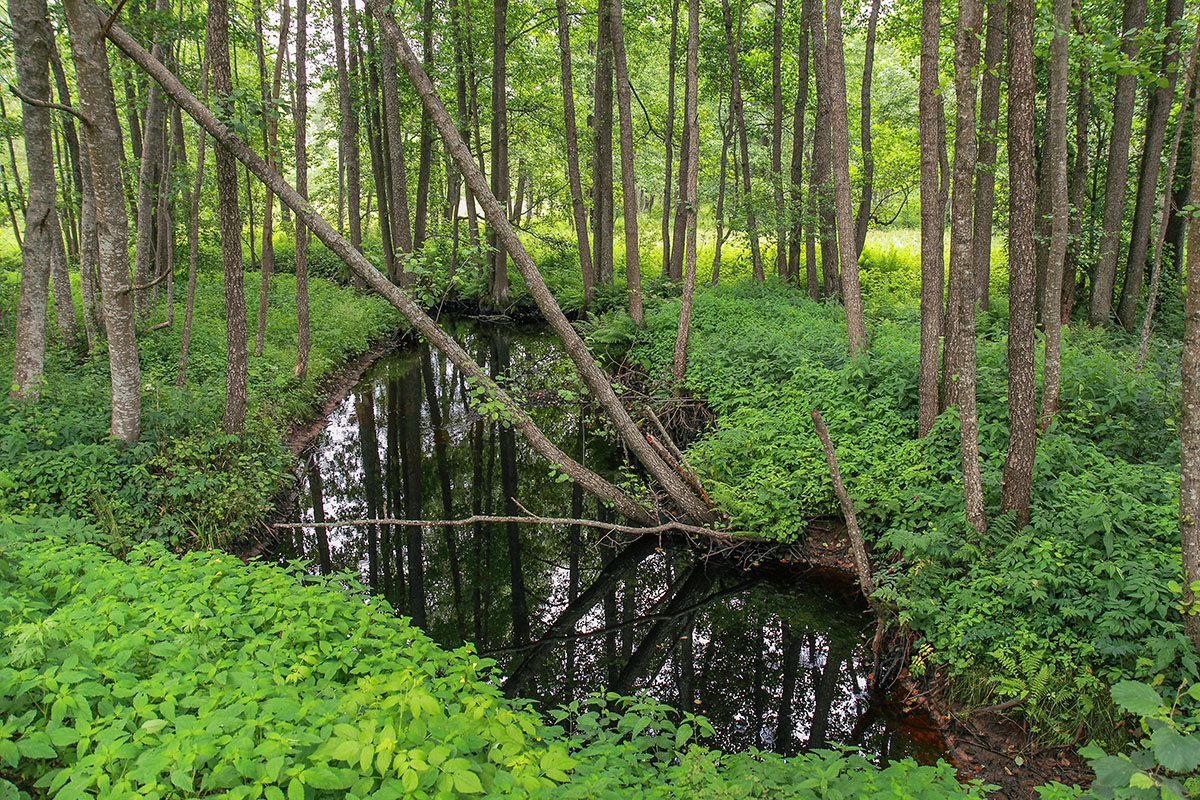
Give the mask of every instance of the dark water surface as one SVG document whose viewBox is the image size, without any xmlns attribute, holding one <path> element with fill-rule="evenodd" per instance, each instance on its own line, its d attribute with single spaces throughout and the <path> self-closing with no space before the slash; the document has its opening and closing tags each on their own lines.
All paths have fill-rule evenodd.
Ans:
<svg viewBox="0 0 1200 800">
<path fill-rule="evenodd" d="M 592 530 L 522 524 L 482 524 L 451 529 L 369 525 L 286 532 L 271 557 L 310 559 L 313 571 L 352 571 L 441 643 L 452 648 L 471 640 L 481 653 L 496 660 L 507 691 L 556 705 L 606 687 L 625 693 L 644 690 L 663 702 L 704 713 L 717 731 L 713 745 L 729 751 L 756 747 L 789 753 L 833 743 L 855 744 L 881 761 L 911 755 L 929 763 L 942 754 L 942 743 L 927 716 L 902 713 L 889 699 L 866 692 L 872 622 L 852 587 L 801 567 L 776 564 L 748 570 L 724 558 L 696 559 L 687 547 L 650 540 L 612 542 Z M 604 519 L 594 499 L 558 478 L 522 438 L 467 409 L 468 387 L 452 364 L 424 345 L 382 357 L 334 413 L 311 453 L 294 521 L 394 518 L 451 519 L 477 514 L 523 514 L 509 497 L 539 516 Z M 463 321 L 450 326 L 460 342 L 527 406 L 534 419 L 554 442 L 595 470 L 612 473 L 620 462 L 599 418 L 583 410 L 574 391 L 572 366 L 551 334 Z"/>
</svg>

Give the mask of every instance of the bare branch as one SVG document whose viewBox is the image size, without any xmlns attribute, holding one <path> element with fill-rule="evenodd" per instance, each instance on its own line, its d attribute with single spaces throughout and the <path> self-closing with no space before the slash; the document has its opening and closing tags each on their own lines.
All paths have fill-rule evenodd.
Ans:
<svg viewBox="0 0 1200 800">
<path fill-rule="evenodd" d="M 91 120 L 79 110 L 71 106 L 44 100 L 33 98 L 24 93 L 13 84 L 9 84 L 9 89 L 11 93 L 23 102 L 34 106 L 57 110 L 73 115 L 85 123 L 91 125 Z"/>
</svg>

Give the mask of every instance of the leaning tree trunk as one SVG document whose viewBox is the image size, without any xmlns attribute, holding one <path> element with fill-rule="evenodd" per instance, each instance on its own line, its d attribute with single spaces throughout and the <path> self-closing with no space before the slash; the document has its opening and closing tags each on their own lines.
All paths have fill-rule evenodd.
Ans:
<svg viewBox="0 0 1200 800">
<path fill-rule="evenodd" d="M 81 112 L 87 120 L 83 125 L 91 170 L 91 182 L 95 196 L 97 249 L 102 312 L 107 340 L 112 391 L 111 435 L 128 444 L 136 442 L 140 434 L 141 383 L 132 298 L 130 294 L 128 250 L 128 221 L 121 171 L 122 142 L 103 31 L 100 25 L 108 18 L 84 0 L 65 0 L 64 7 L 68 23 Z"/>
<path fill-rule="evenodd" d="M 1002 75 L 1001 71 L 1005 33 L 1004 14 L 1005 3 L 1000 0 L 988 0 L 984 61 L 979 111 L 980 121 L 977 137 L 978 159 L 976 173 L 976 188 L 973 218 L 973 266 L 975 275 L 977 296 L 982 309 L 986 310 L 989 305 L 991 247 L 995 197 L 995 174 Z"/>
<path fill-rule="evenodd" d="M 219 145 L 213 149 L 218 195 L 218 210 L 224 278 L 226 341 L 226 383 L 223 425 L 226 434 L 240 434 L 244 429 L 247 399 L 247 341 L 241 233 L 242 221 L 239 203 L 236 159 L 230 149 Z M 222 107 L 231 108 L 233 90 L 229 57 L 228 24 L 228 9 L 225 0 L 210 0 L 208 12 L 208 43 L 213 89 Z M 303 66 L 304 56 L 302 34 L 297 41 L 298 105 L 304 93 Z M 298 0 L 298 21 L 303 25 L 305 0 Z M 303 136 L 303 125 L 299 124 L 297 137 Z M 297 284 L 300 279 L 298 264 Z"/>
<path fill-rule="evenodd" d="M 753 274 L 755 282 L 762 282 L 765 278 L 758 235 L 756 218 L 752 196 L 748 145 L 740 77 L 739 49 L 734 40 L 729 0 L 722 0 L 722 10 L 726 47 L 730 66 L 731 84 L 731 105 L 740 149 L 746 229 L 750 239 L 753 265 Z M 689 157 L 698 160 L 698 153 L 691 153 Z"/>
<path fill-rule="evenodd" d="M 918 392 L 918 436 L 924 437 L 934 425 L 939 409 L 939 353 L 944 321 L 944 251 L 945 221 L 939 182 L 940 160 L 940 129 L 941 122 L 939 88 L 940 5 L 939 0 L 922 0 L 922 14 L 919 95 L 920 184 L 921 220 L 921 323 Z"/>
<path fill-rule="evenodd" d="M 1183 11 L 1183 0 L 1166 0 L 1164 11 L 1163 27 L 1166 37 L 1159 74 L 1166 79 L 1156 86 L 1150 98 L 1147 111 L 1145 142 L 1143 147 L 1125 276 L 1117 311 L 1117 320 L 1131 334 L 1135 327 L 1137 306 L 1141 295 L 1150 236 L 1167 122 L 1174 99 L 1179 57 L 1179 32 L 1176 25 Z"/>
<path fill-rule="evenodd" d="M 640 327 L 645 324 L 641 286 L 640 260 L 638 234 L 638 212 L 633 143 L 633 129 L 631 103 L 631 89 L 626 60 L 626 51 L 622 15 L 621 0 L 610 0 L 610 23 L 619 114 L 623 218 L 624 226 L 626 277 L 629 311 L 635 326 Z M 692 267 L 692 283 L 694 284 L 694 255 L 689 263 Z"/>
<path fill-rule="evenodd" d="M 529 440 L 534 450 L 562 468 L 574 480 L 601 499 L 612 503 L 619 513 L 643 523 L 652 521 L 651 513 L 606 480 L 578 464 L 549 441 L 526 414 L 451 337 L 406 294 L 398 288 L 314 210 L 313 206 L 186 89 L 181 82 L 118 26 L 111 25 L 107 36 L 131 59 L 154 78 L 181 107 L 211 135 L 230 150 L 289 207 L 296 212 L 297 218 L 347 264 L 367 285 L 397 307 L 405 317 L 433 346 L 445 353 L 473 384 L 485 388 L 489 397 L 504 406 L 503 417 Z M 487 191 L 486 183 L 460 140 L 448 134 L 454 126 L 439 100 L 431 108 L 436 127 L 449 144 L 456 161 L 478 192 L 489 214 L 498 219 L 498 201 Z M 412 75 L 425 76 L 394 21 L 384 31 L 401 44 L 405 67 Z M 108 14 L 92 6 L 83 6 L 80 0 L 67 0 L 78 5 L 98 31 Z M 571 327 L 563 314 L 547 303 L 548 315 L 559 331 Z M 520 265 L 532 265 L 528 255 L 513 236 L 507 240 L 517 246 Z M 529 279 L 536 297 L 544 302 L 549 293 L 545 286 Z M 627 433 L 635 427 L 626 414 L 623 422 L 617 414 L 617 427 Z M 604 375 L 589 356 L 588 367 L 581 365 L 581 372 Z M 436 97 L 427 78 L 419 84 L 424 97 Z M 607 393 L 597 393 L 608 406 L 616 399 L 609 383 Z M 578 354 L 581 341 L 568 347 L 568 353 Z"/>
<path fill-rule="evenodd" d="M 579 165 L 578 137 L 576 126 L 574 96 L 570 47 L 570 31 L 565 0 L 556 0 L 557 30 L 560 53 L 564 122 L 567 156 L 567 170 L 572 202 L 572 210 L 585 296 L 585 307 L 593 303 L 595 279 L 587 230 L 587 218 L 583 195 Z M 669 204 L 670 167 L 669 163 L 670 143 L 668 138 L 668 163 L 667 196 L 664 204 Z M 664 243 L 667 237 L 666 222 L 670 213 L 664 210 Z M 667 258 L 664 254 L 664 265 Z"/>
<path fill-rule="evenodd" d="M 845 73 L 841 13 L 843 0 L 829 0 L 826 4 L 826 44 L 831 110 L 831 130 L 833 175 L 838 245 L 841 274 L 840 286 L 846 315 L 850 354 L 854 355 L 867 344 L 865 322 L 855 246 L 854 222 L 851 209 L 851 191 L 849 173 L 849 126 L 846 99 Z"/>
<path fill-rule="evenodd" d="M 27 100 L 22 100 L 22 118 L 29 192 L 25 216 L 25 236 L 22 249 L 22 266 L 14 344 L 14 369 L 10 398 L 37 400 L 40 393 L 45 353 L 47 312 L 53 243 L 51 238 L 57 234 L 55 206 L 56 185 L 52 145 L 50 112 L 44 104 L 50 102 L 49 52 L 53 42 L 45 0 L 9 0 L 9 13 L 12 24 L 18 87 Z"/>
<path fill-rule="evenodd" d="M 981 24 L 982 4 L 979 0 L 961 0 L 955 35 L 955 92 L 957 105 L 954 167 L 951 205 L 950 288 L 947 316 L 955 321 L 948 336 L 944 364 L 949 401 L 959 407 L 960 441 L 966 518 L 979 533 L 987 529 L 979 458 L 976 399 L 975 314 L 975 288 L 972 259 L 972 182 L 976 165 L 976 85 L 974 73 L 979 61 L 978 30 Z"/>
<path fill-rule="evenodd" d="M 1117 74 L 1105 185 L 1104 206 L 1099 254 L 1093 277 L 1089 311 L 1089 323 L 1094 326 L 1109 324 L 1112 308 L 1113 296 L 1128 183 L 1128 162 L 1138 79 L 1136 72 Z M 1146 0 L 1125 0 L 1121 24 L 1123 40 L 1121 48 L 1123 58 L 1130 62 L 1136 62 L 1139 50 L 1139 34 L 1146 16 Z"/>
<path fill-rule="evenodd" d="M 860 132 L 861 136 L 862 173 L 862 186 L 860 200 L 855 220 L 855 253 L 861 255 L 863 249 L 872 212 L 874 164 L 871 131 L 871 88 L 877 24 L 881 4 L 880 0 L 872 0 L 866 37 L 864 63 L 860 100 L 861 112 Z"/>
<path fill-rule="evenodd" d="M 1009 440 L 1003 475 L 1002 510 L 1014 512 L 1017 529 L 1029 524 L 1031 488 L 1036 442 L 1035 350 L 1036 344 L 1034 191 L 1035 187 L 1034 140 L 1035 93 L 1033 44 L 1034 0 L 1016 0 L 1009 5 L 1009 113 L 1008 136 L 1009 186 L 1009 282 L 1010 310 L 1008 344 L 1008 408 Z M 1065 170 L 1065 152 L 1058 166 Z M 1047 152 L 1047 158 L 1060 154 Z"/>
</svg>

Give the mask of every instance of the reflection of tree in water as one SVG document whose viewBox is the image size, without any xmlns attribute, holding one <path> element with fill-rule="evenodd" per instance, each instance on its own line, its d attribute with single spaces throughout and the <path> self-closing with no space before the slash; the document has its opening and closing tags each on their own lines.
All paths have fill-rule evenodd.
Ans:
<svg viewBox="0 0 1200 800">
<path fill-rule="evenodd" d="M 920 748 L 906 723 L 865 691 L 870 656 L 864 609 L 846 590 L 823 588 L 798 571 L 750 572 L 718 559 L 697 562 L 687 549 L 652 539 L 613 543 L 593 531 L 528 525 L 482 523 L 440 530 L 385 525 L 348 529 L 307 529 L 280 543 L 279 558 L 308 557 L 321 572 L 351 571 L 446 646 L 470 640 L 497 663 L 507 691 L 552 703 L 567 702 L 604 687 L 627 693 L 643 690 L 679 708 L 703 712 L 716 728 L 715 745 L 727 749 L 768 748 L 787 753 L 836 742 L 853 743 L 883 758 L 913 753 L 936 758 L 937 747 Z M 365 518 L 453 518 L 476 514 L 520 514 L 522 505 L 537 514 L 605 519 L 609 512 L 568 482 L 561 482 L 521 438 L 469 409 L 466 381 L 443 357 L 423 346 L 382 359 L 331 417 L 306 468 L 307 490 L 298 520 Z M 549 336 L 461 323 L 453 331 L 494 378 L 510 386 L 551 440 L 594 468 L 614 473 L 618 455 L 586 408 L 560 399 L 559 389 L 574 387 L 572 366 Z"/>
</svg>

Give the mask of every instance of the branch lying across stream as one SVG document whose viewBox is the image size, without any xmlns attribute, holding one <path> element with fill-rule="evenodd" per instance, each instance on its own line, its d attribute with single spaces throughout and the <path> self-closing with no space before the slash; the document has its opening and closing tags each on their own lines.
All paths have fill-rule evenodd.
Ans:
<svg viewBox="0 0 1200 800">
<path fill-rule="evenodd" d="M 332 528 L 371 525 L 390 525 L 408 527 L 466 526 L 478 523 L 517 523 L 559 525 L 573 525 L 640 536 L 676 532 L 706 537 L 724 542 L 763 542 L 760 538 L 744 534 L 732 533 L 675 521 L 649 526 L 632 526 L 609 522 L 573 518 L 526 516 L 474 515 L 456 520 L 420 520 L 387 518 L 359 519 L 325 522 L 274 523 L 270 527 L 278 529 Z"/>
</svg>

